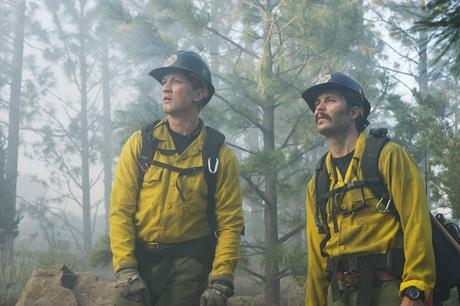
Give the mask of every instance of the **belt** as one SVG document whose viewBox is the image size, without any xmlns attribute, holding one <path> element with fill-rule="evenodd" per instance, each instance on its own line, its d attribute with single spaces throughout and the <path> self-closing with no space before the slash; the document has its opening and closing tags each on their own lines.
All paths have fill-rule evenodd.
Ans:
<svg viewBox="0 0 460 306">
<path fill-rule="evenodd" d="M 335 274 L 338 281 L 343 281 L 347 287 L 353 287 L 357 286 L 361 278 L 361 273 L 350 273 L 339 271 Z M 385 271 L 376 271 L 376 278 L 382 282 L 386 282 L 396 280 L 400 279 L 399 278 L 392 275 Z"/>
<path fill-rule="evenodd" d="M 382 282 L 398 279 L 401 277 L 404 264 L 404 254 L 402 249 L 394 249 L 385 254 L 353 255 L 347 255 L 336 258 L 329 258 L 327 268 L 329 275 L 332 294 L 332 298 L 334 302 L 341 298 L 342 293 L 339 287 L 338 281 L 343 280 L 347 286 L 356 286 L 358 290 L 356 306 L 370 306 L 371 296 L 371 290 Z"/>
<path fill-rule="evenodd" d="M 157 242 L 147 242 L 142 241 L 138 242 L 141 243 L 147 251 L 154 251 L 166 249 L 172 247 L 173 247 L 178 244 L 161 243 Z"/>
<path fill-rule="evenodd" d="M 166 256 L 176 258 L 184 257 L 203 256 L 207 248 L 207 241 L 209 240 L 209 236 L 199 238 L 183 242 L 175 243 L 148 242 L 140 240 L 136 240 L 136 248 L 140 250 L 144 250 L 147 254 L 151 255 L 160 256 Z"/>
</svg>

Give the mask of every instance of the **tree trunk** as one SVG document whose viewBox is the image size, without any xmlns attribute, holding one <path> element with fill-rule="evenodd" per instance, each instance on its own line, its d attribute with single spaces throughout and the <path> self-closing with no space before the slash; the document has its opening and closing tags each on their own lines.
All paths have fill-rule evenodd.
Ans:
<svg viewBox="0 0 460 306">
<path fill-rule="evenodd" d="M 220 73 L 220 60 L 221 56 L 219 54 L 219 48 L 220 40 L 216 39 L 210 39 L 209 43 L 210 57 L 211 70 L 217 73 Z M 219 16 L 219 6 L 212 3 L 213 1 L 212 0 L 208 2 L 211 12 L 211 16 Z M 218 22 L 211 22 L 210 27 L 213 28 L 217 29 L 219 31 L 221 30 Z M 220 84 L 219 85 L 220 80 L 217 78 L 212 79 L 214 84 L 213 84 L 215 88 L 218 88 Z"/>
<path fill-rule="evenodd" d="M 265 225 L 265 249 L 267 250 L 265 268 L 265 275 L 266 279 L 264 291 L 265 299 L 265 305 L 280 305 L 280 280 L 278 276 L 279 271 L 278 248 L 278 221 L 277 192 L 276 183 L 277 179 L 277 175 L 275 172 L 271 172 L 265 176 L 265 195 L 268 201 L 265 206 L 265 213 L 264 217 Z M 274 142 L 274 107 L 268 103 L 264 109 L 263 120 L 266 130 L 264 133 L 264 150 L 273 153 L 275 149 Z"/>
<path fill-rule="evenodd" d="M 111 99 L 110 77 L 109 60 L 108 41 L 105 26 L 103 26 L 102 59 L 102 69 L 103 113 L 103 146 L 104 180 L 104 203 L 106 219 L 106 224 L 105 228 L 107 236 L 109 232 L 109 225 L 108 220 L 110 205 L 110 198 L 112 183 L 112 130 L 110 97 Z"/>
<path fill-rule="evenodd" d="M 91 247 L 91 216 L 90 193 L 89 162 L 89 150 L 88 131 L 87 104 L 88 102 L 87 83 L 86 42 L 85 44 L 86 32 L 84 5 L 84 1 L 80 1 L 80 15 L 79 28 L 80 50 L 80 72 L 81 94 L 81 124 L 80 131 L 81 151 L 82 173 L 82 200 L 83 222 L 83 246 L 85 254 L 89 254 Z"/>
<path fill-rule="evenodd" d="M 278 275 L 279 271 L 278 248 L 278 233 L 277 180 L 277 175 L 276 171 L 273 170 L 265 175 L 265 196 L 267 200 L 265 204 L 264 218 L 265 226 L 265 249 L 267 250 L 265 262 L 265 277 L 266 279 L 264 289 L 265 305 L 269 306 L 274 305 L 280 305 L 280 279 Z M 264 49 L 259 64 L 259 88 L 260 94 L 265 102 L 263 109 L 263 139 L 264 151 L 272 155 L 275 150 L 274 109 L 273 98 L 268 87 L 269 81 L 273 76 L 272 65 L 273 67 L 270 32 L 272 19 L 271 12 L 270 0 L 264 0 L 264 25 L 263 33 Z"/>
<path fill-rule="evenodd" d="M 14 50 L 13 61 L 11 75 L 11 86 L 9 112 L 8 137 L 7 158 L 5 169 L 7 180 L 12 180 L 11 217 L 15 218 L 16 204 L 17 178 L 18 164 L 19 140 L 20 113 L 21 91 L 22 78 L 23 56 L 25 17 L 25 0 L 19 0 L 17 3 L 17 11 L 15 31 Z M 4 233 L 5 236 L 0 247 L 1 269 L 3 273 L 14 268 L 14 240 L 17 235 L 16 231 Z"/>
<path fill-rule="evenodd" d="M 428 37 L 426 32 L 420 30 L 418 41 L 418 50 L 420 59 L 418 65 L 418 84 L 421 97 L 424 99 L 426 98 L 428 89 L 428 74 L 427 72 L 428 68 L 427 53 L 427 49 Z M 419 0 L 420 10 L 422 16 L 426 14 L 425 0 Z"/>
<path fill-rule="evenodd" d="M 417 78 L 418 86 L 421 98 L 424 99 L 427 97 L 428 89 L 428 62 L 427 51 L 428 37 L 426 32 L 421 31 L 419 32 L 418 43 L 419 60 L 418 65 L 418 76 Z M 431 194 L 429 186 L 429 176 L 428 178 L 430 159 L 429 154 L 425 147 L 425 154 L 423 167 L 424 172 L 425 184 L 427 196 L 427 203 L 429 208 L 431 208 Z M 420 12 L 422 16 L 426 15 L 426 11 L 425 0 L 419 0 Z"/>
</svg>

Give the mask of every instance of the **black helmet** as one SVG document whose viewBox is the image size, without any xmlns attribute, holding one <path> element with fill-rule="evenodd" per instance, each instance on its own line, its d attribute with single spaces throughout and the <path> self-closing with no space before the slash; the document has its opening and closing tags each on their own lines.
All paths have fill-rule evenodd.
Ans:
<svg viewBox="0 0 460 306">
<path fill-rule="evenodd" d="M 320 78 L 317 83 L 303 92 L 302 97 L 307 103 L 312 111 L 314 112 L 316 108 L 316 100 L 319 94 L 323 91 L 327 89 L 334 89 L 342 91 L 345 91 L 345 93 L 350 93 L 358 96 L 358 101 L 349 101 L 352 102 L 359 103 L 359 106 L 362 106 L 363 110 L 363 114 L 364 120 L 369 115 L 370 111 L 370 104 L 366 98 L 363 90 L 359 83 L 350 77 L 345 74 L 341 72 L 333 72 L 325 75 Z"/>
<path fill-rule="evenodd" d="M 179 51 L 171 56 L 164 62 L 163 66 L 152 70 L 149 74 L 161 83 L 165 75 L 175 72 L 179 72 L 189 74 L 191 73 L 194 76 L 203 81 L 208 85 L 208 93 L 207 97 L 203 100 L 203 107 L 207 104 L 213 95 L 215 91 L 214 87 L 212 83 L 210 71 L 208 66 L 201 56 L 194 52 L 188 51 Z"/>
</svg>

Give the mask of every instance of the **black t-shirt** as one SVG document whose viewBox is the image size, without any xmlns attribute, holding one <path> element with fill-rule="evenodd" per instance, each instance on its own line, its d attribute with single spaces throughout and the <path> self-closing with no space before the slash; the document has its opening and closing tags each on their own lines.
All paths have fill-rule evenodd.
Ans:
<svg viewBox="0 0 460 306">
<path fill-rule="evenodd" d="M 336 158 L 332 158 L 333 165 L 335 165 L 339 170 L 343 180 L 344 179 L 349 165 L 352 159 L 354 153 L 354 149 L 353 151 L 344 156 Z"/>
<path fill-rule="evenodd" d="M 179 155 L 183 153 L 190 144 L 197 138 L 201 131 L 203 124 L 204 123 L 200 120 L 198 127 L 189 135 L 182 135 L 175 132 L 168 125 L 168 129 L 176 148 L 176 150 Z"/>
</svg>

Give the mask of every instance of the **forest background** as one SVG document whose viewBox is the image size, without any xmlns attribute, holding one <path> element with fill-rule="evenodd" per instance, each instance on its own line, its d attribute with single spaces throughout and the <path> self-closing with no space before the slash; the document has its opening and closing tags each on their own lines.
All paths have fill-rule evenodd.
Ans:
<svg viewBox="0 0 460 306">
<path fill-rule="evenodd" d="M 460 1 L 323 0 L 44 0 L 5 0 L 0 3 L 0 140 L 0 305 L 13 305 L 33 269 L 63 262 L 76 271 L 95 269 L 110 279 L 110 255 L 107 238 L 107 215 L 113 172 L 121 146 L 132 132 L 162 116 L 159 85 L 147 73 L 177 50 L 195 50 L 209 62 L 217 94 L 201 114 L 206 123 L 224 132 L 240 161 L 246 229 L 242 244 L 242 260 L 238 269 L 239 295 L 259 296 L 265 305 L 303 305 L 303 288 L 306 271 L 305 210 L 305 187 L 318 158 L 326 151 L 324 139 L 316 133 L 312 114 L 299 95 L 323 74 L 332 71 L 345 71 L 361 83 L 371 104 L 370 127 L 387 127 L 393 139 L 407 148 L 418 163 L 424 176 L 431 211 L 443 211 L 454 220 L 460 219 L 460 137 L 459 133 Z"/>
</svg>

